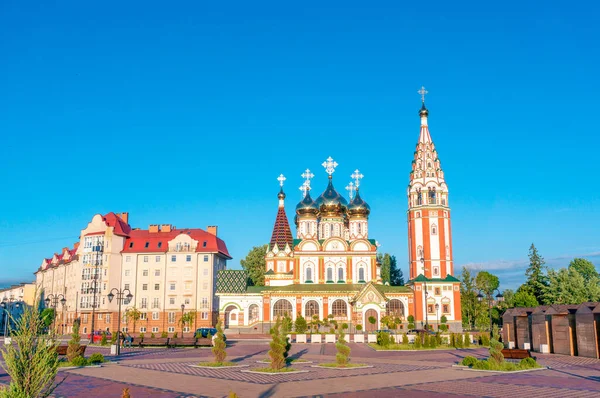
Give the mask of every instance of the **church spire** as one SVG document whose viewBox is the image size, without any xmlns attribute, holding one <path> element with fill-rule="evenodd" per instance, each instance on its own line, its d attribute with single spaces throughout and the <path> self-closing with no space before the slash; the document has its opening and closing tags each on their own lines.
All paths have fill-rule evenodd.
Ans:
<svg viewBox="0 0 600 398">
<path fill-rule="evenodd" d="M 423 85 L 418 92 L 421 96 L 422 102 L 422 106 L 419 112 L 420 117 L 421 121 L 421 128 L 419 140 L 419 143 L 427 144 L 432 142 L 430 134 L 428 128 L 428 110 L 425 105 L 425 96 L 428 92 Z"/>
<path fill-rule="evenodd" d="M 276 247 L 281 251 L 285 249 L 287 244 L 290 249 L 293 245 L 293 239 L 287 216 L 285 212 L 284 201 L 286 196 L 283 190 L 283 184 L 286 179 L 282 173 L 277 179 L 280 185 L 280 191 L 278 194 L 279 203 L 278 210 L 271 238 L 270 245 L 271 250 Z"/>
</svg>

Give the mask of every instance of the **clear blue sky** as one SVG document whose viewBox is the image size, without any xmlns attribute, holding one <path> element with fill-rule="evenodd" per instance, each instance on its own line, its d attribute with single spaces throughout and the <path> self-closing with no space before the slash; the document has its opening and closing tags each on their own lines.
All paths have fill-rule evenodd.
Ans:
<svg viewBox="0 0 600 398">
<path fill-rule="evenodd" d="M 403 2 L 304 2 L 295 6 L 285 2 L 104 2 L 93 5 L 82 1 L 36 2 L 4 0 L 0 4 L 0 175 L 2 183 L 0 227 L 0 282 L 30 280 L 42 259 L 72 243 L 95 213 L 129 211 L 132 226 L 145 228 L 152 223 L 172 223 L 179 227 L 203 227 L 216 223 L 234 258 L 233 268 L 252 246 L 268 242 L 276 213 L 277 175 L 287 175 L 288 218 L 300 197 L 301 172 L 307 167 L 314 171 L 314 196 L 325 188 L 326 176 L 320 164 L 330 155 L 339 163 L 334 182 L 341 192 L 355 167 L 364 173 L 361 196 L 372 205 L 370 232 L 381 244 L 381 250 L 395 255 L 407 275 L 406 186 L 419 130 L 419 86 L 429 89 L 430 128 L 450 187 L 456 268 L 469 263 L 500 275 L 503 288 L 516 286 L 522 278 L 529 245 L 534 242 L 552 266 L 565 266 L 573 256 L 584 256 L 600 264 L 600 190 L 598 180 L 600 61 L 597 2 L 543 2 Z"/>
</svg>

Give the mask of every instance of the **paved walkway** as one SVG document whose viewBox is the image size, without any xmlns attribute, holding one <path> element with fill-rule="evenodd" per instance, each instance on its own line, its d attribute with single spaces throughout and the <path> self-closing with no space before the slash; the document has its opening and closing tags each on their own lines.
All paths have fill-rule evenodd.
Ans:
<svg viewBox="0 0 600 398">
<path fill-rule="evenodd" d="M 351 344 L 353 363 L 366 363 L 373 367 L 366 369 L 342 370 L 314 368 L 310 365 L 335 361 L 335 346 L 331 344 L 294 345 L 290 354 L 313 362 L 313 364 L 297 364 L 293 367 L 305 373 L 271 375 L 244 373 L 237 369 L 202 369 L 189 366 L 212 357 L 210 349 L 126 349 L 116 363 L 110 363 L 100 368 L 88 368 L 59 372 L 67 378 L 55 391 L 54 397 L 120 397 L 123 388 L 129 387 L 132 398 L 149 397 L 188 398 L 205 397 L 225 397 L 232 391 L 243 397 L 395 397 L 400 395 L 426 397 L 496 397 L 519 396 L 551 398 L 556 397 L 600 397 L 600 361 L 595 359 L 554 355 L 538 355 L 538 361 L 551 369 L 525 373 L 502 374 L 466 371 L 451 367 L 467 355 L 487 357 L 486 349 L 398 352 L 377 352 L 363 344 Z M 267 366 L 256 361 L 266 358 L 268 349 L 266 342 L 248 341 L 235 341 L 228 348 L 228 359 L 239 363 L 249 369 Z M 91 352 L 101 352 L 107 356 L 108 348 L 90 347 Z M 8 383 L 8 375 L 0 375 L 0 382 Z"/>
</svg>

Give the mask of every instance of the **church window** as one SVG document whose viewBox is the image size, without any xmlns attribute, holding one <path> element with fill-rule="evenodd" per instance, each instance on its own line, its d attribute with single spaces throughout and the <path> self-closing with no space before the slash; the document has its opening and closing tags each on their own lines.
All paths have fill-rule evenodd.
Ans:
<svg viewBox="0 0 600 398">
<path fill-rule="evenodd" d="M 334 236 L 334 225 L 332 224 L 330 224 L 330 236 Z"/>
<path fill-rule="evenodd" d="M 365 271 L 363 267 L 361 266 L 358 271 L 359 281 L 360 282 L 365 282 Z"/>
<path fill-rule="evenodd" d="M 332 268 L 328 268 L 327 271 L 327 282 L 332 282 L 333 280 L 333 270 Z"/>
<path fill-rule="evenodd" d="M 359 223 L 358 222 L 357 227 L 358 234 L 361 234 L 362 233 L 362 229 L 361 226 L 363 226 Z"/>
<path fill-rule="evenodd" d="M 433 314 L 435 313 L 434 308 L 434 304 L 428 304 L 427 306 L 427 310 L 429 314 Z"/>
<path fill-rule="evenodd" d="M 447 260 L 449 260 L 450 256 L 449 246 L 447 245 L 446 244 L 445 251 L 445 255 Z"/>
<path fill-rule="evenodd" d="M 421 258 L 422 256 L 423 258 L 423 250 L 422 246 L 418 246 L 417 249 L 417 257 Z"/>
<path fill-rule="evenodd" d="M 392 299 L 388 302 L 387 307 L 387 315 L 390 316 L 401 318 L 405 317 L 404 316 L 404 305 L 400 300 L 396 299 Z"/>
<path fill-rule="evenodd" d="M 339 268 L 338 271 L 338 282 L 343 281 L 344 277 L 344 273 L 343 268 Z"/>
<path fill-rule="evenodd" d="M 313 316 L 315 316 L 319 317 L 319 306 L 318 302 L 314 300 L 311 300 L 305 303 L 305 318 L 309 319 L 309 320 L 313 318 Z"/>
<path fill-rule="evenodd" d="M 419 189 L 421 188 L 417 189 L 417 205 L 422 205 L 422 198 L 421 189 Z"/>
<path fill-rule="evenodd" d="M 442 313 L 447 314 L 449 314 L 450 313 L 449 304 L 443 304 L 442 307 Z"/>
<path fill-rule="evenodd" d="M 307 282 L 312 282 L 312 270 L 309 266 L 307 269 L 306 267 L 306 278 L 305 278 Z"/>
<path fill-rule="evenodd" d="M 420 218 L 420 212 L 417 212 L 416 214 L 416 218 Z"/>
<path fill-rule="evenodd" d="M 335 300 L 332 304 L 332 313 L 334 317 L 347 317 L 347 305 L 345 301 L 338 299 L 339 300 Z"/>
<path fill-rule="evenodd" d="M 439 267 L 433 267 L 433 270 L 434 276 L 438 276 L 439 274 Z"/>
<path fill-rule="evenodd" d="M 249 323 L 251 324 L 259 321 L 259 309 L 258 305 L 254 304 L 251 304 L 249 308 Z"/>
<path fill-rule="evenodd" d="M 292 307 L 291 303 L 287 300 L 283 299 L 279 299 L 275 304 L 273 308 L 273 314 L 276 319 L 277 316 L 282 317 L 286 315 L 292 316 Z"/>
<path fill-rule="evenodd" d="M 436 224 L 432 224 L 431 229 L 431 234 L 433 235 L 437 235 L 437 228 Z"/>
<path fill-rule="evenodd" d="M 233 313 L 231 313 L 230 316 L 230 320 L 233 321 L 237 321 L 237 314 Z"/>
<path fill-rule="evenodd" d="M 441 295 L 441 291 L 440 287 L 435 287 L 434 292 L 434 293 L 436 296 L 440 296 Z"/>
<path fill-rule="evenodd" d="M 435 187 L 430 187 L 428 191 L 429 199 L 429 204 L 435 204 L 436 202 L 436 194 Z"/>
</svg>

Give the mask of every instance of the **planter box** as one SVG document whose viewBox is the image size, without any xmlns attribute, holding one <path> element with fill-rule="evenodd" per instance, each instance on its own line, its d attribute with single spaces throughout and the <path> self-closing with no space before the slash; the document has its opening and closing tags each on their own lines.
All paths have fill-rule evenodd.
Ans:
<svg viewBox="0 0 600 398">
<path fill-rule="evenodd" d="M 5 345 L 10 345 L 12 342 L 12 338 L 10 337 L 5 337 L 4 342 Z"/>
<path fill-rule="evenodd" d="M 296 334 L 296 343 L 307 343 L 307 338 L 306 334 Z"/>
<path fill-rule="evenodd" d="M 508 344 L 508 348 L 510 349 L 514 349 L 515 347 L 515 343 L 511 341 L 509 341 Z"/>
<path fill-rule="evenodd" d="M 540 347 L 540 352 L 543 353 L 550 353 L 549 349 L 549 345 L 547 344 L 541 344 Z"/>
<path fill-rule="evenodd" d="M 377 343 L 377 335 L 375 334 L 368 334 L 367 337 L 367 342 L 370 343 Z"/>
<path fill-rule="evenodd" d="M 325 342 L 328 343 L 335 343 L 336 341 L 336 335 L 334 334 L 326 334 L 325 337 Z"/>
<path fill-rule="evenodd" d="M 322 339 L 320 334 L 315 334 L 311 335 L 311 343 L 322 343 Z"/>
<path fill-rule="evenodd" d="M 354 339 L 352 340 L 356 343 L 364 343 L 364 334 L 354 334 Z"/>
</svg>

